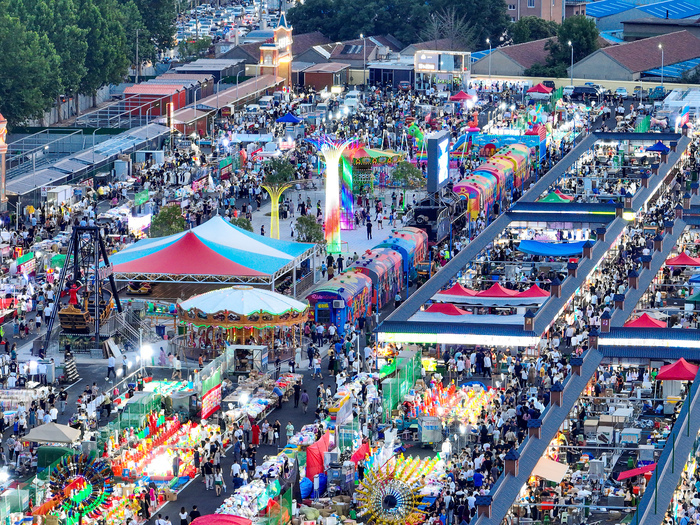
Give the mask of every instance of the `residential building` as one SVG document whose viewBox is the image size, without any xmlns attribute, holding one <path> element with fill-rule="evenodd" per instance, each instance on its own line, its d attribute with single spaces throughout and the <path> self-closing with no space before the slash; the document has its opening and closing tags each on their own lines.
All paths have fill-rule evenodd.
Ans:
<svg viewBox="0 0 700 525">
<path fill-rule="evenodd" d="M 528 16 L 534 16 L 546 20 L 561 23 L 564 11 L 563 4 L 564 0 L 506 0 L 507 12 L 510 17 L 512 22 L 517 22 L 520 18 Z"/>
<path fill-rule="evenodd" d="M 686 30 L 668 34 L 611 46 L 598 50 L 574 65 L 574 77 L 595 80 L 610 80 L 635 81 L 644 78 L 660 78 L 662 66 L 665 78 L 680 78 L 683 71 L 692 69 L 700 63 L 700 39 Z"/>
</svg>

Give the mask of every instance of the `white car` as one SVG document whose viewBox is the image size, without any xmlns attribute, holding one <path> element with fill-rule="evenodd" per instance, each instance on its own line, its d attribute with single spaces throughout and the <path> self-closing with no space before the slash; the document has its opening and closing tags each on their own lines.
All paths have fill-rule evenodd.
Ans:
<svg viewBox="0 0 700 525">
<path fill-rule="evenodd" d="M 564 86 L 562 90 L 562 94 L 565 96 L 570 96 L 572 95 L 574 90 L 574 86 L 568 85 L 570 86 Z"/>
<path fill-rule="evenodd" d="M 628 93 L 625 87 L 618 87 L 615 91 L 615 95 L 620 97 L 624 99 L 628 98 Z"/>
</svg>

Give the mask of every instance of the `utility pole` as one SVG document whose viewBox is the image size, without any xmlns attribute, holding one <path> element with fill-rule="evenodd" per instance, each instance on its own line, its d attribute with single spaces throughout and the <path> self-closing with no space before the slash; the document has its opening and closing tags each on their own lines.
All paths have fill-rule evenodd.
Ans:
<svg viewBox="0 0 700 525">
<path fill-rule="evenodd" d="M 199 39 L 199 32 L 198 13 L 198 0 L 195 0 L 195 16 L 196 26 L 195 24 L 196 32 L 196 41 L 200 40 Z"/>
<path fill-rule="evenodd" d="M 136 66 L 135 83 L 137 84 L 138 82 L 140 70 L 139 57 L 139 30 L 137 27 L 136 32 L 136 63 L 135 61 Z"/>
</svg>

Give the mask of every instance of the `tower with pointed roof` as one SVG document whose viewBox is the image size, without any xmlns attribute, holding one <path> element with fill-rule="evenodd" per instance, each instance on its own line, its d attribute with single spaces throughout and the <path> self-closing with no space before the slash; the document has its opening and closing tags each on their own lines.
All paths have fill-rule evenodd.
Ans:
<svg viewBox="0 0 700 525">
<path fill-rule="evenodd" d="M 275 27 L 272 39 L 260 46 L 260 75 L 273 75 L 277 77 L 281 77 L 284 81 L 284 86 L 288 88 L 291 87 L 291 73 L 292 51 L 293 36 L 292 35 L 293 28 L 287 23 L 285 11 L 282 10 L 277 26 Z"/>
</svg>

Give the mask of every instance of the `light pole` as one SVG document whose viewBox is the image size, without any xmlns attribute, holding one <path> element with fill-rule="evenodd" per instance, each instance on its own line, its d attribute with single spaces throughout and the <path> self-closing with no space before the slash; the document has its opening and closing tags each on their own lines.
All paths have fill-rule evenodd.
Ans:
<svg viewBox="0 0 700 525">
<path fill-rule="evenodd" d="M 212 138 L 212 143 L 213 145 L 214 129 L 214 122 L 217 117 L 220 110 L 219 101 L 219 92 L 220 84 L 223 79 L 220 79 L 216 84 L 216 111 L 213 119 L 212 122 L 211 134 Z"/>
<path fill-rule="evenodd" d="M 94 172 L 95 154 L 95 134 L 102 128 L 98 128 L 96 129 L 95 129 L 92 135 L 92 156 L 93 170 Z"/>
<path fill-rule="evenodd" d="M 489 80 L 489 86 L 491 83 L 491 55 L 492 47 L 489 37 L 488 39 L 487 37 L 486 42 L 489 46 L 489 58 L 488 62 Z"/>
<path fill-rule="evenodd" d="M 234 102 L 234 111 L 235 113 L 235 108 L 237 104 L 238 100 L 239 84 L 239 76 L 243 71 L 244 70 L 240 70 L 237 74 L 236 77 L 236 99 Z"/>
<path fill-rule="evenodd" d="M 37 150 L 32 151 L 32 162 L 33 180 L 33 184 L 34 188 L 33 192 L 33 204 L 36 209 L 36 191 L 37 187 L 36 184 L 36 156 Z M 43 151 L 47 151 L 50 147 L 48 145 L 44 145 Z"/>
<path fill-rule="evenodd" d="M 363 41 L 363 86 L 366 86 L 367 82 L 366 69 L 366 39 L 362 33 L 360 37 Z"/>
<path fill-rule="evenodd" d="M 146 138 L 147 142 L 149 139 L 149 135 L 148 137 L 149 131 L 148 132 L 149 119 L 149 115 L 151 111 L 153 108 L 153 106 L 152 106 L 148 108 L 146 114 Z"/>
<path fill-rule="evenodd" d="M 662 44 L 657 45 L 661 51 L 661 85 L 663 88 L 664 82 L 664 50 Z"/>
<path fill-rule="evenodd" d="M 197 113 L 196 115 L 197 109 L 197 91 L 202 89 L 202 86 L 200 86 L 195 89 L 194 95 L 193 116 L 194 125 L 195 133 L 197 130 Z"/>
<path fill-rule="evenodd" d="M 573 79 L 574 59 L 574 50 L 573 46 L 572 41 L 568 41 L 568 44 L 571 49 L 571 62 L 570 79 L 571 85 L 573 88 Z"/>
</svg>

